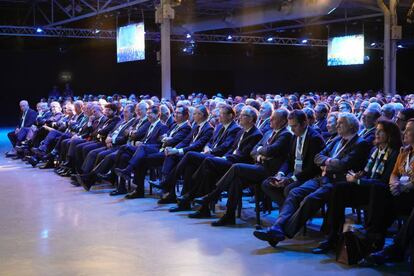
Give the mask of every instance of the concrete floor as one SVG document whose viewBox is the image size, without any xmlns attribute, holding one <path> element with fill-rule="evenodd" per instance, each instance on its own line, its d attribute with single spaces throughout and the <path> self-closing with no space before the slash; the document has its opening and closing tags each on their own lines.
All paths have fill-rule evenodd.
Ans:
<svg viewBox="0 0 414 276">
<path fill-rule="evenodd" d="M 169 206 L 157 206 L 155 198 L 140 199 L 128 201 L 118 198 L 109 197 L 106 190 L 96 189 L 88 193 L 81 188 L 72 186 L 67 178 L 59 177 L 49 170 L 34 169 L 20 161 L 9 160 L 3 157 L 8 146 L 4 130 L 0 139 L 0 275 L 221 275 L 374 275 L 408 275 L 406 266 L 389 266 L 378 270 L 346 267 L 335 263 L 333 256 L 318 256 L 308 253 L 320 238 L 315 238 L 312 233 L 308 236 L 281 243 L 280 248 L 274 249 L 253 237 L 253 224 L 238 220 L 238 227 L 227 227 L 213 228 L 209 224 L 212 220 L 193 220 L 186 218 L 185 214 L 171 214 L 165 210 Z"/>
</svg>

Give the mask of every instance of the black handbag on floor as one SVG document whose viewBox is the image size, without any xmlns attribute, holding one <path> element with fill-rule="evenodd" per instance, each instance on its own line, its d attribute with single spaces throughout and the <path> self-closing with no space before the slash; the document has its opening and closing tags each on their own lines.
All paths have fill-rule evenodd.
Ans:
<svg viewBox="0 0 414 276">
<path fill-rule="evenodd" d="M 336 255 L 336 261 L 348 265 L 352 265 L 356 264 L 370 252 L 369 248 L 368 243 L 365 237 L 353 231 L 347 231 L 342 234 L 339 240 Z"/>
</svg>

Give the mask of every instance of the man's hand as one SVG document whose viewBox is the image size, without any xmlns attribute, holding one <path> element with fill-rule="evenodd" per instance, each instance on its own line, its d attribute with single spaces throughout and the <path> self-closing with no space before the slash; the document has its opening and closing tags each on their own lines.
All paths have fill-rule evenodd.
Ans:
<svg viewBox="0 0 414 276">
<path fill-rule="evenodd" d="M 165 150 L 166 157 L 167 156 L 175 155 L 179 153 L 178 149 L 169 147 L 168 146 Z"/>
<path fill-rule="evenodd" d="M 397 196 L 401 194 L 402 190 L 401 187 L 402 189 L 401 185 L 402 186 L 400 182 L 396 182 L 388 184 L 390 185 L 390 189 L 391 193 L 393 196 Z"/>
</svg>

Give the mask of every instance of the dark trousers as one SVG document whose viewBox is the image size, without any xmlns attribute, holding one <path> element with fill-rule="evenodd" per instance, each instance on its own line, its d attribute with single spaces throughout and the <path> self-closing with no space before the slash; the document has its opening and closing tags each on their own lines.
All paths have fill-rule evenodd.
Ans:
<svg viewBox="0 0 414 276">
<path fill-rule="evenodd" d="M 142 159 L 142 161 L 141 165 L 135 168 L 134 175 L 134 182 L 137 186 L 136 191 L 139 193 L 144 193 L 144 185 L 145 177 L 146 173 L 149 168 L 154 168 L 162 166 L 166 158 L 164 152 L 160 152 L 156 153 L 150 154 Z"/>
<path fill-rule="evenodd" d="M 203 161 L 199 168 L 193 176 L 192 180 L 194 184 L 189 192 L 190 197 L 193 198 L 198 196 L 202 196 L 210 193 L 216 189 L 216 184 L 220 178 L 224 176 L 227 171 L 229 170 L 233 163 L 225 159 L 217 157 L 206 157 Z M 215 197 L 220 195 L 213 194 Z"/>
<path fill-rule="evenodd" d="M 281 227 L 284 231 L 287 237 L 292 238 L 319 209 L 328 201 L 333 185 L 330 180 L 325 177 L 321 178 L 315 178 L 307 181 L 301 185 L 291 190 L 282 207 L 276 220 L 275 224 Z"/>
<path fill-rule="evenodd" d="M 93 169 L 96 164 L 97 158 L 100 153 L 108 150 L 106 146 L 105 146 L 90 150 L 87 154 L 87 155 L 82 164 L 81 171 L 83 173 L 89 173 Z M 114 151 L 109 151 L 108 154 L 111 152 L 113 152 Z"/>
<path fill-rule="evenodd" d="M 183 176 L 184 181 L 183 188 L 181 192 L 183 194 L 187 193 L 191 188 L 192 184 L 192 176 L 200 166 L 205 158 L 212 157 L 212 155 L 195 152 L 191 151 L 187 152 L 177 165 L 174 170 L 167 174 L 164 183 L 166 190 L 171 193 L 175 191 L 177 181 L 180 176 Z"/>
<path fill-rule="evenodd" d="M 291 183 L 285 187 L 275 187 L 270 184 L 271 178 L 269 178 L 263 181 L 261 186 L 262 190 L 270 199 L 278 204 L 279 208 L 281 208 L 290 191 L 295 188 L 301 185 L 302 183 L 298 181 Z"/>
<path fill-rule="evenodd" d="M 13 131 L 9 132 L 7 135 L 13 147 L 20 144 L 23 140 L 24 141 L 29 130 L 29 128 L 22 128 L 16 133 Z"/>
<path fill-rule="evenodd" d="M 43 141 L 41 143 L 39 147 L 40 150 L 44 152 L 49 152 L 54 148 L 58 141 L 61 136 L 65 134 L 57 130 L 51 130 L 47 135 Z"/>
<path fill-rule="evenodd" d="M 258 165 L 246 164 L 239 163 L 237 164 L 233 164 L 230 168 L 224 175 L 217 183 L 217 187 L 213 193 L 216 193 L 216 198 L 223 190 L 228 190 L 227 213 L 234 213 L 237 207 L 238 203 L 242 197 L 242 192 L 245 187 L 259 183 L 261 183 L 269 174 L 262 165 Z"/>
<path fill-rule="evenodd" d="M 343 225 L 345 221 L 345 207 L 357 207 L 363 205 L 367 205 L 369 202 L 369 198 L 371 187 L 373 185 L 359 185 L 355 183 L 343 182 L 338 182 L 333 187 L 332 192 L 329 203 L 327 224 L 329 236 L 329 240 L 336 242 L 339 236 L 343 229 Z"/>
<path fill-rule="evenodd" d="M 100 174 L 106 173 L 113 169 L 114 163 L 115 165 L 115 160 L 118 153 L 118 150 L 114 150 L 116 151 L 111 152 L 108 154 L 105 153 L 105 151 L 98 154 L 95 166 L 91 172 L 91 173 L 95 174 L 102 173 Z"/>
</svg>

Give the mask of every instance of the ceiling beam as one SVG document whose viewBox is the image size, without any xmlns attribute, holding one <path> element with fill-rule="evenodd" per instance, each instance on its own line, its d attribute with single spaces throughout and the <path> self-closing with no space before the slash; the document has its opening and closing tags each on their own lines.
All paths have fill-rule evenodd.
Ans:
<svg viewBox="0 0 414 276">
<path fill-rule="evenodd" d="M 66 24 L 85 19 L 91 17 L 97 16 L 97 15 L 105 13 L 110 12 L 124 8 L 125 8 L 143 3 L 149 0 L 135 0 L 133 1 L 128 2 L 118 5 L 97 9 L 96 12 L 92 12 L 85 14 L 77 16 L 71 17 L 71 18 L 55 22 L 51 24 L 46 25 L 45 27 L 51 27 L 58 26 Z M 54 0 L 56 4 L 56 2 L 58 1 Z"/>
<path fill-rule="evenodd" d="M 376 13 L 374 14 L 366 15 L 336 19 L 328 20 L 324 20 L 320 21 L 301 24 L 299 24 L 289 25 L 276 27 L 272 29 L 263 29 L 245 32 L 242 33 L 248 35 L 254 34 L 273 31 L 277 31 L 291 29 L 302 28 L 310 26 L 324 25 L 329 24 L 344 22 L 356 20 L 366 19 L 370 18 L 381 17 L 384 15 L 381 13 Z"/>
</svg>

